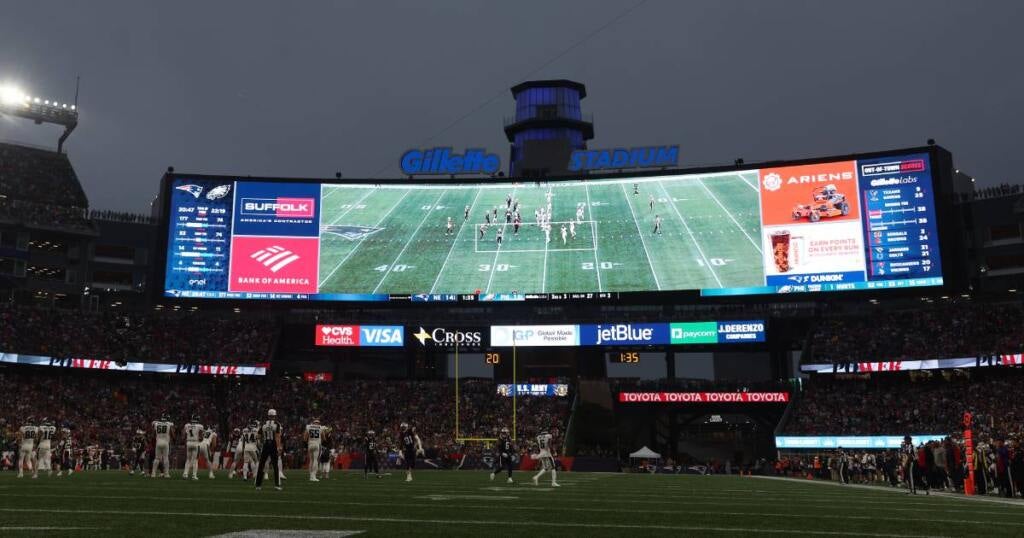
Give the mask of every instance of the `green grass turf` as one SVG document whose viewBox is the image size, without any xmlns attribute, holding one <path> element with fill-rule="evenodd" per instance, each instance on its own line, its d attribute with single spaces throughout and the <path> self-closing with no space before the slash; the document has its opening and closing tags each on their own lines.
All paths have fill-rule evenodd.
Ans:
<svg viewBox="0 0 1024 538">
<path fill-rule="evenodd" d="M 268 489 L 258 492 L 242 481 L 228 481 L 223 473 L 215 480 L 149 479 L 114 471 L 81 473 L 69 478 L 16 479 L 9 471 L 0 476 L 0 535 L 159 536 L 202 536 L 252 529 L 360 530 L 368 536 L 510 536 L 517 532 L 532 536 L 727 536 L 750 535 L 793 536 L 1024 536 L 1024 506 L 972 501 L 963 498 L 911 496 L 893 490 L 741 477 L 673 475 L 560 474 L 561 488 L 536 487 L 488 481 L 485 471 L 418 472 L 414 482 L 406 484 L 398 473 L 380 480 L 363 480 L 361 472 L 335 473 L 330 481 L 312 483 L 300 479 L 304 473 L 293 469 L 283 491 Z M 18 527 L 56 527 L 52 530 L 14 530 Z M 528 473 L 516 473 L 516 481 L 527 482 Z"/>
<path fill-rule="evenodd" d="M 534 210 L 545 205 L 548 186 L 529 183 L 495 185 L 454 185 L 442 188 L 409 185 L 379 188 L 363 185 L 330 185 L 323 187 L 321 226 L 368 226 L 376 231 L 358 238 L 322 232 L 319 284 L 323 293 L 495 293 L 517 291 L 523 293 L 675 290 L 763 285 L 759 202 L 755 176 L 730 173 L 709 176 L 685 176 L 649 179 L 551 183 L 553 213 L 550 243 L 535 223 Z M 505 199 L 509 193 L 520 199 L 523 225 L 518 236 L 504 223 Z M 560 226 L 575 218 L 578 203 L 585 204 L 584 222 L 577 225 L 577 238 L 561 242 Z M 478 229 L 486 213 L 497 207 L 500 224 L 490 226 L 481 240 Z M 499 249 L 495 239 L 498 226 L 505 226 L 504 242 Z M 653 235 L 655 215 L 661 215 L 663 234 Z M 453 218 L 456 233 L 445 235 L 447 217 Z M 633 181 L 639 182 L 640 195 L 633 195 Z M 653 211 L 649 206 L 649 196 L 656 198 Z M 464 219 L 464 207 L 470 206 L 469 219 Z"/>
</svg>

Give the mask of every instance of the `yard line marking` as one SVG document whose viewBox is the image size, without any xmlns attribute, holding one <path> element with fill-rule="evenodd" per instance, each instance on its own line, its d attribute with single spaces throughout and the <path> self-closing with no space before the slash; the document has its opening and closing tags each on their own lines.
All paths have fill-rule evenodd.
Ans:
<svg viewBox="0 0 1024 538">
<path fill-rule="evenodd" d="M 593 238 L 595 263 L 595 269 L 597 277 L 599 292 L 603 291 L 601 279 L 598 244 L 598 238 L 595 221 L 591 220 L 591 229 Z M 591 219 L 593 216 L 593 208 L 591 204 L 591 200 L 589 190 L 589 185 L 585 185 L 587 204 L 587 210 Z"/>
<path fill-rule="evenodd" d="M 540 249 L 504 249 L 503 251 L 507 253 L 542 253 L 546 250 Z M 588 252 L 593 251 L 593 248 L 555 248 L 550 250 L 554 252 L 567 251 L 586 251 Z M 476 250 L 475 253 L 491 253 L 496 252 L 495 250 Z"/>
<path fill-rule="evenodd" d="M 381 523 L 413 523 L 447 525 L 471 525 L 494 526 L 507 524 L 507 521 L 491 520 L 400 518 L 345 516 L 304 515 L 253 513 L 243 514 L 233 513 L 178 511 L 102 510 L 76 510 L 36 508 L 0 508 L 1 512 L 107 515 L 191 516 L 196 517 L 333 521 L 374 522 Z M 516 525 L 552 528 L 583 528 L 682 531 L 701 531 L 773 534 L 852 536 L 865 536 L 881 538 L 935 538 L 934 534 L 922 535 L 879 533 L 868 533 L 860 531 L 837 531 L 790 529 L 778 529 L 708 526 L 620 524 L 606 523 L 518 521 Z"/>
<path fill-rule="evenodd" d="M 720 288 L 722 284 L 712 265 L 710 263 L 696 239 L 692 231 L 679 211 L 678 208 L 674 202 L 668 202 L 682 223 L 688 234 L 691 240 L 696 247 L 705 265 L 710 271 L 714 279 Z M 658 184 L 668 199 L 672 198 L 671 197 L 664 185 L 660 180 Z"/>
<path fill-rule="evenodd" d="M 730 211 L 725 207 L 713 193 L 703 182 L 698 175 L 697 181 L 725 213 L 747 238 L 758 252 L 762 254 L 762 250 L 761 246 L 757 244 L 732 215 Z"/>
<path fill-rule="evenodd" d="M 660 504 L 677 506 L 681 502 L 695 506 L 720 506 L 722 501 L 657 501 L 633 499 L 637 494 L 630 494 L 631 499 L 625 500 L 583 499 L 578 498 L 562 499 L 562 503 L 582 503 L 589 507 L 564 507 L 560 509 L 575 512 L 614 512 L 664 514 L 681 513 L 678 508 L 663 510 L 652 510 L 641 508 L 594 508 L 590 506 L 596 503 L 649 505 Z M 356 501 L 320 501 L 312 499 L 297 500 L 291 499 L 245 499 L 219 496 L 214 498 L 198 498 L 203 501 L 233 503 L 292 504 L 363 506 L 381 506 L 380 502 Z M 196 497 L 184 497 L 105 495 L 40 494 L 23 492 L 19 494 L 2 494 L 6 497 L 61 498 L 85 498 L 113 500 L 150 500 L 191 502 L 196 501 Z M 863 504 L 898 504 L 899 508 L 873 506 L 869 509 L 879 512 L 920 512 L 921 509 L 907 506 L 936 506 L 931 502 L 917 502 L 908 504 L 901 501 L 859 501 L 843 494 L 844 506 L 857 506 Z M 472 489 L 458 489 L 457 492 L 482 490 L 500 492 L 532 493 L 554 491 L 554 488 L 530 488 L 488 487 Z M 981 511 L 943 507 L 943 511 L 949 513 L 963 513 L 975 515 L 992 515 L 1022 517 L 1021 513 L 1005 511 Z M 529 499 L 505 508 L 510 510 L 529 511 L 546 511 L 551 508 L 547 505 L 528 505 Z M 423 503 L 399 503 L 387 502 L 388 507 L 428 508 L 434 505 Z M 974 499 L 976 500 L 1020 506 L 1021 502 L 1014 502 L 1008 499 Z M 801 508 L 827 508 L 834 505 L 829 502 L 818 504 L 799 503 Z M 393 497 L 385 493 L 373 494 L 362 492 L 360 498 Z M 1019 522 L 991 522 L 995 524 L 1022 524 Z M 876 486 L 859 486 L 863 489 L 876 489 Z M 949 498 L 971 500 L 966 498 L 945 495 Z M 735 495 L 727 495 L 728 499 L 736 499 Z M 708 513 L 705 509 L 693 513 Z M 703 498 L 707 496 L 703 493 L 697 496 Z M 903 493 L 893 489 L 891 493 Z M 907 518 L 898 518 L 901 522 Z M 778 492 L 765 492 L 774 494 Z"/>
<path fill-rule="evenodd" d="M 495 272 L 495 268 L 497 264 L 497 260 L 501 249 L 501 243 L 496 247 L 494 259 L 491 264 L 490 273 L 485 291 L 485 293 L 489 293 Z M 511 195 L 514 200 L 515 198 L 515 194 L 519 186 L 517 184 L 513 189 Z M 503 222 L 501 225 L 502 226 L 501 230 L 503 231 L 508 224 Z"/>
<path fill-rule="evenodd" d="M 330 223 L 332 225 L 337 223 L 343 217 L 353 210 L 360 203 L 371 194 L 375 191 L 370 190 L 365 194 L 358 200 L 350 205 L 350 207 L 343 212 Z M 323 199 L 321 201 L 321 206 L 323 205 L 322 202 Z M 334 190 L 340 190 L 339 188 Z M 330 194 L 327 195 L 330 196 Z"/>
<path fill-rule="evenodd" d="M 441 195 L 430 205 L 430 209 L 426 210 L 423 218 L 392 263 L 388 267 L 377 286 L 374 288 L 373 293 L 377 293 L 377 292 L 387 277 L 392 271 L 392 269 L 413 241 L 427 219 L 431 217 L 435 206 L 438 205 L 441 200 L 446 193 L 446 191 L 442 191 Z"/>
<path fill-rule="evenodd" d="M 433 294 L 443 274 L 447 264 L 458 241 L 462 231 L 468 219 L 465 219 L 460 225 L 452 244 L 432 286 L 429 293 Z M 482 190 L 483 189 L 478 189 L 475 197 L 470 205 L 470 214 L 473 214 L 476 204 Z"/>
<path fill-rule="evenodd" d="M 369 235 L 366 235 L 355 244 L 350 251 L 319 284 L 318 289 L 322 287 L 335 273 L 352 255 Z M 374 224 L 374 227 L 379 226 L 391 213 L 403 201 L 410 191 L 406 191 L 398 201 Z"/>
<path fill-rule="evenodd" d="M 755 192 L 759 192 L 759 190 L 756 184 L 752 184 L 746 180 L 746 176 L 745 175 L 741 173 L 742 174 L 737 174 L 742 181 L 747 185 L 751 187 Z"/>
<path fill-rule="evenodd" d="M 661 286 L 655 270 L 651 261 L 650 255 L 646 243 L 645 236 L 642 230 L 641 230 L 631 203 L 629 199 L 629 195 L 626 190 L 625 183 L 620 184 L 627 204 L 633 217 L 633 221 L 640 236 L 642 244 L 648 263 L 652 275 L 655 281 L 657 289 L 661 291 Z"/>
</svg>

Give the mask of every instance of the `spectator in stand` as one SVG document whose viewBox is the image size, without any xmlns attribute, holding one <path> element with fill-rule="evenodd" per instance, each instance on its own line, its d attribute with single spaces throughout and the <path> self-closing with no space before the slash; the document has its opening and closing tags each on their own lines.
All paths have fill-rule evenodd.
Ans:
<svg viewBox="0 0 1024 538">
<path fill-rule="evenodd" d="M 1024 352 L 1024 308 L 1020 302 L 990 303 L 952 302 L 916 307 L 912 310 L 892 310 L 874 311 L 864 316 L 829 317 L 821 320 L 811 338 L 813 357 L 809 362 L 861 362 L 968 357 L 1018 353 Z"/>
</svg>

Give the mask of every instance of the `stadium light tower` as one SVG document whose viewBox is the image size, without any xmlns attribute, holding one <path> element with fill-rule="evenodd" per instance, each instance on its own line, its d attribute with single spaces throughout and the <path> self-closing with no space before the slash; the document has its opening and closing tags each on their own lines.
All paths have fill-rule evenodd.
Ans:
<svg viewBox="0 0 1024 538">
<path fill-rule="evenodd" d="M 75 104 L 63 103 L 31 95 L 23 91 L 15 84 L 0 84 L 0 116 L 6 114 L 31 120 L 36 124 L 49 123 L 63 126 L 65 130 L 59 139 L 57 149 L 58 153 L 62 153 L 63 144 L 78 124 L 77 96 Z"/>
</svg>

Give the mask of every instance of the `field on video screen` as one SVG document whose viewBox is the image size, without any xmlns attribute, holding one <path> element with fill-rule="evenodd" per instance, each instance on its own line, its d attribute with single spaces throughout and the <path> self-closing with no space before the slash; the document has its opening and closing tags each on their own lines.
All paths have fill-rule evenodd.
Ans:
<svg viewBox="0 0 1024 538">
<path fill-rule="evenodd" d="M 319 283 L 321 293 L 529 293 L 646 291 L 763 286 L 762 248 L 756 171 L 708 175 L 592 181 L 487 185 L 416 186 L 324 185 L 322 193 L 321 240 Z M 508 196 L 518 200 L 522 224 L 517 234 L 505 215 Z M 550 192 L 551 206 L 549 235 L 537 224 L 535 211 L 546 208 Z M 496 239 L 500 228 L 503 233 L 500 245 Z M 657 219 L 662 224 L 655 234 Z"/>
</svg>

